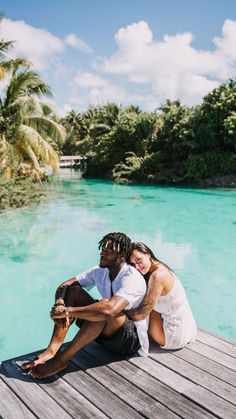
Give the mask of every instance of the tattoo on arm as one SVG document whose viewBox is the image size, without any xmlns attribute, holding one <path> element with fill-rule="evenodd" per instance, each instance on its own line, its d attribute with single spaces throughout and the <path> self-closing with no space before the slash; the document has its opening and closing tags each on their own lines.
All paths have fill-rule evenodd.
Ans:
<svg viewBox="0 0 236 419">
<path fill-rule="evenodd" d="M 162 292 L 163 286 L 157 278 L 150 277 L 150 278 L 147 290 L 142 302 L 138 308 L 128 310 L 126 313 L 129 319 L 134 320 L 140 320 L 145 318 L 149 315 Z"/>
</svg>

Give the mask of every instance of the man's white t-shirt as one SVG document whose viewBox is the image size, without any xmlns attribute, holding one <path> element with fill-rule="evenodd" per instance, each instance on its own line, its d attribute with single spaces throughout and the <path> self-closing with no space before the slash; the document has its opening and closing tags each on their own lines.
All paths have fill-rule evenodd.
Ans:
<svg viewBox="0 0 236 419">
<path fill-rule="evenodd" d="M 140 304 L 146 292 L 146 284 L 142 275 L 133 267 L 129 264 L 125 263 L 120 270 L 114 280 L 111 281 L 109 277 L 109 270 L 106 268 L 102 268 L 97 265 L 87 271 L 77 275 L 76 278 L 82 287 L 96 286 L 102 297 L 103 298 L 110 298 L 114 295 L 120 296 L 126 299 L 130 303 L 124 308 L 126 309 L 137 308 Z M 139 339 L 141 347 L 138 352 L 140 356 L 148 356 L 149 344 L 147 332 L 148 326 L 148 318 L 144 319 L 145 320 L 134 321 Z"/>
</svg>

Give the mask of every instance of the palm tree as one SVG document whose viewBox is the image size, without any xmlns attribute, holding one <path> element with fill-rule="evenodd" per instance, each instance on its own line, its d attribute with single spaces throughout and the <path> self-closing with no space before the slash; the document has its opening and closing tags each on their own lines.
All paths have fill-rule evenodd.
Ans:
<svg viewBox="0 0 236 419">
<path fill-rule="evenodd" d="M 8 75 L 10 79 L 5 92 L 5 96 L 0 101 L 0 151 L 5 149 L 4 158 L 4 164 L 6 171 L 8 177 L 11 173 L 12 160 L 20 162 L 31 162 L 36 172 L 38 177 L 40 177 L 40 164 L 50 164 L 55 171 L 58 167 L 58 155 L 55 149 L 56 143 L 64 141 L 66 133 L 64 127 L 59 124 L 59 120 L 56 115 L 51 106 L 39 100 L 42 95 L 51 96 L 51 88 L 41 80 L 38 74 L 30 69 L 30 63 L 23 59 L 19 59 L 8 61 Z"/>
<path fill-rule="evenodd" d="M 6 74 L 8 70 L 8 61 L 5 61 L 7 51 L 13 46 L 14 42 L 12 41 L 5 41 L 1 39 L 0 42 L 0 81 L 4 79 Z M 0 10 L 0 24 L 2 20 L 4 16 L 4 15 Z"/>
<path fill-rule="evenodd" d="M 3 80 L 5 77 L 6 73 L 8 69 L 8 62 L 6 61 L 4 61 L 5 55 L 5 51 L 6 53 L 11 46 L 12 46 L 13 42 L 9 41 L 10 42 L 5 42 L 1 40 L 0 43 L 0 61 L 1 59 L 0 66 L 0 80 Z"/>
<path fill-rule="evenodd" d="M 66 135 L 66 130 L 61 124 L 51 105 L 44 103 L 40 100 L 42 96 L 52 96 L 50 87 L 41 80 L 38 74 L 31 69 L 31 63 L 27 60 L 23 58 L 19 58 L 8 60 L 6 54 L 9 48 L 13 46 L 13 41 L 8 41 L 0 40 L 0 82 L 7 76 L 8 83 L 4 91 L 0 96 L 0 169 L 5 170 L 5 175 L 10 176 L 14 165 L 18 166 L 20 162 L 31 162 L 31 163 L 39 179 L 40 177 L 40 164 L 50 164 L 56 170 L 58 167 L 58 144 L 64 143 Z M 0 23 L 4 15 L 0 11 Z"/>
</svg>

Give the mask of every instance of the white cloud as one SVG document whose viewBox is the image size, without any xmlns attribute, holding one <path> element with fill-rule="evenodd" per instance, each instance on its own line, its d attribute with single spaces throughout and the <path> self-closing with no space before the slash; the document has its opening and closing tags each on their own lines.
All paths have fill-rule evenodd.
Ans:
<svg viewBox="0 0 236 419">
<path fill-rule="evenodd" d="M 1 23 L 1 35 L 4 40 L 15 40 L 14 48 L 10 51 L 9 55 L 14 56 L 23 56 L 29 59 L 37 70 L 42 70 L 53 64 L 54 57 L 64 52 L 64 42 L 44 29 L 35 28 L 22 21 L 14 21 L 4 18 Z"/>
<path fill-rule="evenodd" d="M 93 73 L 89 72 L 78 71 L 74 79 L 71 83 L 73 87 L 73 92 L 69 99 L 69 103 L 79 109 L 83 108 L 84 109 L 88 106 L 92 104 L 96 105 L 100 105 L 104 104 L 109 101 L 112 101 L 118 103 L 126 103 L 128 100 L 128 96 L 123 87 L 109 81 L 108 80 Z"/>
<path fill-rule="evenodd" d="M 0 30 L 1 37 L 5 40 L 11 40 L 15 41 L 13 50 L 9 50 L 9 56 L 13 57 L 22 56 L 29 59 L 37 70 L 40 71 L 54 68 L 54 71 L 59 72 L 66 67 L 59 60 L 66 52 L 66 46 L 70 46 L 80 51 L 87 52 L 92 52 L 92 49 L 83 41 L 74 34 L 67 35 L 64 40 L 63 40 L 46 30 L 33 27 L 22 21 L 15 21 L 4 18 L 1 23 Z"/>
<path fill-rule="evenodd" d="M 222 37 L 215 37 L 213 40 L 216 45 L 218 48 L 219 52 L 227 57 L 232 60 L 236 60 L 236 21 L 234 21 L 227 19 L 224 23 L 222 30 Z"/>
<path fill-rule="evenodd" d="M 63 40 L 44 29 L 35 28 L 22 21 L 15 21 L 3 18 L 0 28 L 0 37 L 6 40 L 16 40 L 15 46 L 11 51 L 12 56 L 23 56 L 29 59 L 52 87 L 54 93 L 60 102 L 64 101 L 65 105 L 58 105 L 63 112 L 71 107 L 84 108 L 90 104 L 102 104 L 109 100 L 126 105 L 132 103 L 140 105 L 143 110 L 152 110 L 159 106 L 167 99 L 180 99 L 182 103 L 189 105 L 199 103 L 204 95 L 221 83 L 235 77 L 236 67 L 236 21 L 226 20 L 222 27 L 222 35 L 213 38 L 212 50 L 204 51 L 193 46 L 194 37 L 191 32 L 181 33 L 172 36 L 166 35 L 161 39 L 155 39 L 153 34 L 147 22 L 141 21 L 119 29 L 115 36 L 117 48 L 113 54 L 104 58 L 98 57 L 96 64 L 89 60 L 91 56 L 84 57 L 80 55 L 80 66 L 84 65 L 83 70 L 78 71 L 78 51 L 92 53 L 91 47 L 74 33 L 70 33 Z M 69 47 L 73 47 L 74 51 L 69 52 Z"/>
<path fill-rule="evenodd" d="M 101 70 L 105 73 L 122 76 L 130 82 L 137 84 L 149 86 L 152 96 L 156 98 L 156 103 L 161 102 L 168 98 L 173 100 L 178 98 L 186 104 L 191 105 L 199 102 L 203 96 L 220 83 L 234 76 L 236 68 L 236 22 L 230 20 L 226 20 L 223 26 L 222 33 L 222 37 L 214 38 L 213 42 L 217 48 L 213 51 L 202 51 L 197 49 L 192 46 L 193 36 L 190 32 L 179 34 L 173 36 L 165 35 L 161 41 L 153 40 L 153 35 L 149 27 L 147 22 L 134 23 L 126 27 L 119 30 L 115 36 L 115 40 L 117 44 L 117 51 L 112 55 L 104 59 L 101 66 Z"/>
<path fill-rule="evenodd" d="M 115 36 L 115 39 L 117 43 L 123 51 L 129 50 L 137 46 L 137 44 L 141 46 L 150 44 L 152 41 L 153 36 L 151 31 L 148 26 L 147 22 L 141 21 L 138 23 L 134 23 L 130 25 L 129 25 L 125 28 L 121 28 Z"/>
<path fill-rule="evenodd" d="M 89 87 L 94 88 L 99 88 L 103 86 L 107 83 L 105 79 L 92 73 L 85 71 L 87 72 L 78 71 L 73 81 L 73 84 L 80 87 L 89 88 Z"/>
<path fill-rule="evenodd" d="M 92 52 L 92 48 L 85 42 L 79 38 L 74 34 L 70 34 L 66 36 L 64 40 L 66 44 L 80 51 L 90 53 Z"/>
</svg>

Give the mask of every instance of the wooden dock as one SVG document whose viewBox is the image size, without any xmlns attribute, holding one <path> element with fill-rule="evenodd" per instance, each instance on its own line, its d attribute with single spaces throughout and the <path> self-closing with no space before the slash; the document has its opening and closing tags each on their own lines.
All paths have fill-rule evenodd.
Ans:
<svg viewBox="0 0 236 419">
<path fill-rule="evenodd" d="M 59 163 L 59 167 L 62 168 L 72 168 L 83 167 L 85 164 L 87 160 L 87 157 L 75 155 L 74 156 L 70 155 L 66 155 L 68 156 L 60 156 Z"/>
<path fill-rule="evenodd" d="M 148 358 L 136 357 L 126 360 L 114 356 L 95 342 L 89 345 L 74 357 L 65 371 L 53 378 L 36 382 L 21 371 L 19 365 L 22 360 L 30 359 L 35 353 L 2 362 L 0 369 L 0 417 L 4 419 L 40 418 L 44 419 L 57 418 L 61 419 L 76 418 L 112 418 L 116 419 L 147 418 L 162 418 L 166 419 L 179 418 L 197 419 L 202 418 L 236 418 L 236 345 L 219 337 L 199 329 L 197 340 L 183 349 L 176 351 L 164 351 L 153 344 Z"/>
</svg>

